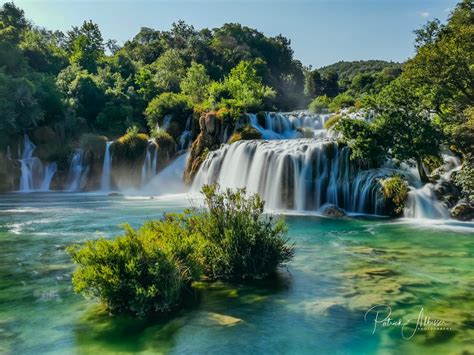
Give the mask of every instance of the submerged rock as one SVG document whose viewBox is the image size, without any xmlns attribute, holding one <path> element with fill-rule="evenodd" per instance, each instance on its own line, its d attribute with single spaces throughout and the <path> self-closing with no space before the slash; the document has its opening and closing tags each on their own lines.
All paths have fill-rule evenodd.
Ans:
<svg viewBox="0 0 474 355">
<path fill-rule="evenodd" d="M 346 216 L 346 214 L 344 210 L 334 205 L 329 205 L 325 207 L 324 207 L 322 211 L 322 213 L 324 216 L 333 217 L 342 217 Z"/>
<path fill-rule="evenodd" d="M 118 192 L 111 192 L 106 195 L 108 196 L 114 197 L 119 196 L 123 196 L 123 194 Z"/>
<path fill-rule="evenodd" d="M 474 206 L 466 202 L 461 202 L 452 208 L 451 213 L 451 217 L 452 217 L 461 221 L 470 221 L 474 219 Z"/>
</svg>

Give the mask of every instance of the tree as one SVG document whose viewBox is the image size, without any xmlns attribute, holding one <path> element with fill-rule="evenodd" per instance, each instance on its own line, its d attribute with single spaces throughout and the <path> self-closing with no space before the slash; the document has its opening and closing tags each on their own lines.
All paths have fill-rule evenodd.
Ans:
<svg viewBox="0 0 474 355">
<path fill-rule="evenodd" d="M 69 59 L 71 64 L 77 64 L 91 73 L 95 73 L 97 70 L 98 64 L 100 60 L 104 55 L 104 42 L 98 25 L 90 21 L 85 21 L 81 27 L 75 27 L 70 31 L 68 33 L 67 41 L 68 45 Z"/>
<path fill-rule="evenodd" d="M 161 55 L 152 67 L 155 72 L 153 80 L 156 85 L 158 92 L 179 92 L 179 84 L 186 74 L 186 64 L 178 50 L 174 49 L 170 49 Z"/>
<path fill-rule="evenodd" d="M 18 44 L 20 41 L 21 35 L 24 31 L 30 27 L 29 23 L 26 19 L 24 15 L 24 11 L 17 7 L 15 5 L 13 2 L 5 2 L 0 11 L 0 40 L 7 41 L 13 44 Z"/>
<path fill-rule="evenodd" d="M 324 95 L 325 95 L 331 98 L 337 96 L 339 92 L 339 88 L 338 81 L 339 77 L 336 71 L 328 71 L 323 74 L 323 79 Z"/>
<path fill-rule="evenodd" d="M 159 126 L 166 130 L 168 125 L 173 121 L 178 123 L 182 131 L 184 129 L 187 118 L 192 114 L 192 107 L 190 98 L 182 94 L 170 93 L 163 93 L 150 101 L 145 111 L 145 115 L 150 129 L 154 129 Z M 169 119 L 166 123 L 165 118 L 167 115 Z"/>
<path fill-rule="evenodd" d="M 319 71 L 315 70 L 311 70 L 313 71 L 308 71 L 305 73 L 305 77 L 304 94 L 305 94 L 307 98 L 312 99 L 323 94 L 323 81 Z"/>
<path fill-rule="evenodd" d="M 208 91 L 211 80 L 207 73 L 204 65 L 193 62 L 188 69 L 185 78 L 181 81 L 180 86 L 182 93 L 190 97 L 191 101 L 195 104 L 198 103 L 202 103 L 208 95 Z"/>
<path fill-rule="evenodd" d="M 265 103 L 274 98 L 275 92 L 269 87 L 262 84 L 262 80 L 258 75 L 253 63 L 246 61 L 241 61 L 236 67 L 232 69 L 230 73 L 223 82 L 219 83 L 215 82 L 209 87 L 209 102 L 212 107 L 220 107 L 235 108 L 245 112 L 258 111 L 264 107 Z"/>
</svg>

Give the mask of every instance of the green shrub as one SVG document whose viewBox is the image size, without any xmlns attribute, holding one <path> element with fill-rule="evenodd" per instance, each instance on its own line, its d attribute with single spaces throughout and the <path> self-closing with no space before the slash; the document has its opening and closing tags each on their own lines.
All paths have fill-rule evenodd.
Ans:
<svg viewBox="0 0 474 355">
<path fill-rule="evenodd" d="M 193 220 L 193 225 L 207 243 L 203 249 L 206 272 L 208 276 L 214 279 L 227 279 L 262 278 L 274 273 L 278 267 L 291 260 L 294 254 L 294 248 L 284 237 L 287 231 L 287 227 L 283 220 L 279 219 L 274 224 L 273 217 L 267 217 L 263 214 L 264 202 L 257 194 L 247 197 L 245 189 L 230 190 L 230 189 L 220 192 L 218 185 L 206 185 L 202 189 L 207 208 L 205 212 L 196 215 Z"/>
<path fill-rule="evenodd" d="M 304 127 L 301 127 L 296 129 L 297 132 L 300 133 L 302 138 L 314 138 L 314 131 L 312 129 Z"/>
<path fill-rule="evenodd" d="M 467 156 L 464 161 L 461 170 L 456 174 L 455 179 L 456 184 L 461 187 L 463 196 L 464 196 L 470 199 L 474 199 L 474 157 Z"/>
<path fill-rule="evenodd" d="M 160 95 L 151 100 L 146 109 L 145 114 L 149 127 L 152 129 L 158 125 L 163 126 L 165 116 L 170 115 L 172 120 L 173 121 L 178 123 L 182 131 L 185 127 L 186 121 L 193 112 L 191 101 L 186 95 L 168 92 Z"/>
<path fill-rule="evenodd" d="M 294 247 L 284 238 L 287 228 L 283 221 L 279 220 L 274 223 L 272 217 L 265 217 L 263 213 L 264 203 L 258 195 L 246 197 L 245 189 L 219 191 L 218 185 L 209 185 L 202 188 L 207 209 L 190 209 L 181 214 L 170 214 L 165 216 L 163 220 L 147 222 L 137 231 L 125 225 L 125 234 L 113 240 L 100 239 L 69 247 L 68 252 L 78 266 L 73 275 L 72 280 L 75 291 L 87 297 L 97 298 L 113 313 L 125 312 L 141 316 L 154 312 L 168 312 L 174 310 L 182 302 L 184 294 L 188 294 L 193 281 L 199 280 L 204 274 L 213 279 L 255 279 L 267 276 L 275 272 L 278 267 L 291 260 L 294 254 Z"/>
<path fill-rule="evenodd" d="M 261 133 L 251 125 L 245 125 L 242 127 L 237 129 L 235 133 L 229 138 L 228 143 L 231 144 L 238 141 L 242 140 L 246 140 L 261 139 L 262 137 Z"/>
<path fill-rule="evenodd" d="M 389 210 L 388 213 L 391 215 L 401 215 L 405 206 L 408 196 L 409 189 L 407 182 L 399 175 L 395 175 L 389 178 L 381 180 L 382 188 L 382 193 L 386 200 L 386 204 Z"/>
<path fill-rule="evenodd" d="M 171 221 L 147 223 L 140 230 L 136 231 L 125 225 L 125 234 L 113 240 L 108 240 L 103 238 L 93 241 L 88 241 L 82 246 L 77 245 L 70 247 L 68 251 L 75 263 L 79 265 L 73 275 L 72 280 L 75 291 L 87 297 L 98 298 L 107 308 L 111 313 L 129 313 L 140 316 L 153 312 L 170 312 L 181 302 L 184 290 L 189 289 L 192 281 L 200 277 L 200 263 L 194 251 L 195 240 L 178 223 Z"/>
<path fill-rule="evenodd" d="M 326 112 L 329 108 L 329 104 L 331 103 L 331 99 L 327 96 L 326 95 L 322 96 L 319 96 L 314 99 L 310 104 L 308 108 L 310 112 L 315 113 L 321 113 Z"/>
<path fill-rule="evenodd" d="M 134 160 L 144 155 L 148 144 L 148 138 L 147 134 L 139 133 L 138 127 L 134 126 L 128 128 L 126 134 L 116 140 L 112 145 L 112 152 L 115 156 L 126 159 L 130 160 Z"/>
<path fill-rule="evenodd" d="M 170 156 L 175 153 L 176 149 L 176 145 L 175 141 L 171 135 L 165 131 L 161 130 L 152 130 L 152 137 L 157 145 L 160 151 L 166 154 L 167 152 L 168 156 Z"/>
<path fill-rule="evenodd" d="M 328 107 L 330 112 L 336 112 L 344 108 L 352 107 L 355 103 L 355 99 L 350 95 L 346 93 L 341 93 L 332 99 L 332 100 Z"/>
<path fill-rule="evenodd" d="M 339 115 L 335 114 L 337 115 L 332 115 L 324 124 L 324 128 L 327 129 L 329 129 L 335 125 L 342 117 L 342 115 Z"/>
</svg>

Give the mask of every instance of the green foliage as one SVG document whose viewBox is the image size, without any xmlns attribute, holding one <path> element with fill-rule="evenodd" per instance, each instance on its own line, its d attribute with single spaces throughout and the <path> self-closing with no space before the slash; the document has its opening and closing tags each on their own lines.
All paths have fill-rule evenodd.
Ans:
<svg viewBox="0 0 474 355">
<path fill-rule="evenodd" d="M 323 95 L 324 86 L 324 82 L 319 71 L 315 70 L 310 71 L 305 72 L 304 94 L 310 99 Z"/>
<path fill-rule="evenodd" d="M 465 158 L 461 170 L 456 174 L 455 179 L 456 184 L 461 187 L 463 196 L 467 197 L 471 200 L 474 200 L 474 159 L 472 155 L 470 155 Z"/>
<path fill-rule="evenodd" d="M 210 85 L 209 92 L 209 102 L 211 107 L 218 108 L 235 108 L 245 112 L 253 112 L 258 111 L 264 108 L 265 104 L 275 97 L 275 92 L 269 87 L 262 84 L 262 80 L 257 74 L 255 64 L 247 61 L 241 61 L 236 67 L 232 69 L 230 73 L 222 83 L 215 82 Z"/>
<path fill-rule="evenodd" d="M 152 68 L 155 72 L 153 80 L 157 88 L 158 92 L 178 92 L 180 88 L 180 83 L 186 74 L 185 63 L 179 51 L 175 49 L 170 49 L 161 55 L 158 59 L 152 66 Z"/>
<path fill-rule="evenodd" d="M 326 95 L 322 96 L 319 96 L 314 99 L 310 104 L 308 108 L 310 112 L 315 113 L 321 113 L 326 112 L 329 108 L 329 104 L 331 103 L 331 99 L 327 96 Z"/>
<path fill-rule="evenodd" d="M 329 129 L 336 125 L 343 117 L 344 116 L 336 114 L 329 117 L 329 118 L 324 124 L 324 128 L 327 129 Z"/>
<path fill-rule="evenodd" d="M 79 144 L 86 154 L 92 154 L 97 157 L 103 156 L 105 150 L 106 144 L 108 140 L 107 137 L 94 134 L 90 133 L 86 133 L 80 137 Z"/>
<path fill-rule="evenodd" d="M 172 136 L 170 134 L 163 130 L 155 130 L 157 129 L 153 130 L 151 136 L 154 140 L 158 147 L 162 152 L 167 152 L 170 157 L 176 150 L 176 143 Z"/>
<path fill-rule="evenodd" d="M 378 73 L 385 70 L 400 70 L 401 65 L 397 63 L 389 62 L 378 60 L 369 60 L 365 61 L 354 61 L 350 62 L 344 61 L 340 61 L 331 65 L 319 69 L 320 74 L 324 74 L 331 71 L 332 71 L 338 74 L 338 79 L 340 84 L 343 89 L 346 89 L 353 80 L 356 75 L 361 74 L 373 74 Z"/>
<path fill-rule="evenodd" d="M 389 211 L 395 215 L 401 215 L 405 206 L 408 196 L 409 189 L 406 181 L 400 175 L 396 175 L 389 178 L 381 180 L 382 190 L 383 195 L 386 199 L 386 203 L 389 207 L 391 211 Z"/>
<path fill-rule="evenodd" d="M 351 159 L 357 159 L 366 162 L 381 162 L 385 156 L 386 152 L 382 144 L 383 139 L 376 126 L 365 121 L 356 119 L 341 118 L 334 127 L 337 131 L 341 132 L 343 136 L 342 141 L 351 148 Z"/>
<path fill-rule="evenodd" d="M 199 262 L 194 256 L 194 240 L 180 224 L 172 221 L 146 223 L 140 230 L 136 231 L 129 226 L 125 225 L 125 234 L 113 240 L 107 240 L 103 238 L 93 241 L 88 241 L 82 246 L 69 247 L 68 251 L 75 263 L 79 265 L 73 275 L 74 290 L 86 296 L 99 299 L 112 313 L 129 313 L 140 316 L 155 312 L 168 312 L 174 310 L 181 300 L 184 292 L 199 275 Z"/>
<path fill-rule="evenodd" d="M 355 101 L 354 97 L 346 93 L 341 93 L 332 99 L 328 107 L 330 112 L 336 112 L 342 109 L 347 108 L 354 105 Z"/>
<path fill-rule="evenodd" d="M 243 140 L 249 140 L 260 139 L 262 138 L 261 133 L 252 126 L 250 125 L 244 125 L 244 126 L 237 129 L 233 135 L 229 138 L 228 143 L 231 144 L 238 141 Z"/>
<path fill-rule="evenodd" d="M 150 128 L 156 128 L 156 125 L 163 126 L 166 115 L 170 117 L 171 121 L 177 122 L 183 129 L 187 119 L 192 113 L 192 105 L 189 98 L 185 94 L 168 93 L 164 93 L 150 101 L 145 111 L 145 115 Z"/>
<path fill-rule="evenodd" d="M 91 21 L 84 21 L 81 27 L 74 27 L 68 33 L 67 44 L 68 42 L 67 48 L 69 55 L 70 64 L 75 64 L 91 73 L 95 73 L 97 70 L 98 64 L 104 55 L 104 44 L 101 32 L 97 24 L 95 24 Z"/>
<path fill-rule="evenodd" d="M 280 266 L 291 260 L 294 254 L 294 249 L 284 237 L 287 229 L 283 221 L 279 219 L 275 224 L 271 217 L 265 217 L 263 213 L 264 202 L 256 195 L 246 197 L 245 189 L 220 191 L 217 185 L 202 187 L 207 210 L 189 210 L 182 214 L 174 214 L 166 215 L 163 220 L 147 222 L 137 231 L 126 225 L 124 235 L 112 240 L 101 239 L 85 242 L 82 246 L 76 245 L 67 249 L 77 266 L 72 279 L 75 291 L 88 297 L 97 298 L 113 313 L 123 312 L 141 316 L 156 312 L 169 312 L 177 308 L 195 280 L 199 280 L 204 274 L 213 279 L 232 279 L 259 278 L 271 275 Z"/>
<path fill-rule="evenodd" d="M 206 272 L 213 278 L 227 278 L 236 279 L 265 277 L 275 272 L 277 267 L 282 265 L 291 260 L 294 254 L 293 246 L 284 238 L 287 228 L 283 221 L 279 220 L 273 223 L 272 217 L 265 217 L 263 213 L 264 201 L 257 195 L 246 197 L 246 189 L 238 189 L 233 191 L 228 189 L 220 193 L 218 185 L 203 186 L 202 190 L 207 208 L 206 212 L 193 219 L 197 229 L 208 243 L 203 251 L 206 264 Z"/>
<path fill-rule="evenodd" d="M 182 81 L 181 80 L 180 86 L 182 93 L 188 96 L 193 104 L 198 104 L 203 102 L 208 95 L 208 90 L 211 80 L 207 73 L 205 66 L 192 61 L 191 65 L 188 69 L 186 75 Z"/>
<path fill-rule="evenodd" d="M 126 134 L 116 140 L 112 145 L 112 154 L 116 156 L 120 159 L 127 159 L 133 161 L 144 155 L 148 144 L 148 135 L 140 133 L 138 127 L 133 126 L 128 128 L 127 129 Z"/>
</svg>

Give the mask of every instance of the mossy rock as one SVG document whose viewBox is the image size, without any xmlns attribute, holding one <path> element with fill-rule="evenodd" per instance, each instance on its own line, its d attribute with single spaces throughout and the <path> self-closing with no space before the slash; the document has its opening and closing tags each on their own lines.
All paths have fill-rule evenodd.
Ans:
<svg viewBox="0 0 474 355">
<path fill-rule="evenodd" d="M 395 216 L 393 217 L 401 216 L 407 200 L 409 190 L 407 182 L 400 175 L 396 175 L 385 179 L 380 180 L 382 187 L 382 193 L 385 199 L 386 213 L 390 216 Z"/>
<path fill-rule="evenodd" d="M 148 144 L 148 135 L 142 133 L 134 134 L 126 134 L 119 138 L 113 143 L 111 147 L 113 156 L 120 160 L 125 160 L 132 161 L 137 160 L 141 158 L 145 155 Z"/>
<path fill-rule="evenodd" d="M 88 133 L 81 136 L 79 140 L 79 144 L 80 148 L 84 151 L 87 156 L 93 156 L 99 158 L 103 156 L 105 151 L 106 144 L 108 140 L 108 138 L 104 136 Z"/>
<path fill-rule="evenodd" d="M 252 126 L 250 125 L 246 125 L 241 128 L 237 129 L 235 133 L 230 137 L 228 143 L 231 144 L 238 141 L 243 140 L 247 140 L 262 139 L 262 136 L 260 132 Z"/>
<path fill-rule="evenodd" d="M 334 114 L 336 115 L 332 115 L 324 124 L 324 128 L 327 129 L 329 129 L 335 126 L 335 124 L 341 120 L 343 116 L 342 115 Z"/>
<path fill-rule="evenodd" d="M 266 123 L 266 113 L 263 111 L 259 111 L 261 112 L 258 112 L 256 116 L 257 116 L 257 120 L 259 125 L 263 127 L 265 127 Z"/>
<path fill-rule="evenodd" d="M 40 144 L 45 143 L 47 144 L 58 140 L 57 134 L 55 133 L 53 129 L 47 126 L 42 126 L 44 127 L 38 127 L 33 133 L 33 140 L 36 144 Z"/>
</svg>

